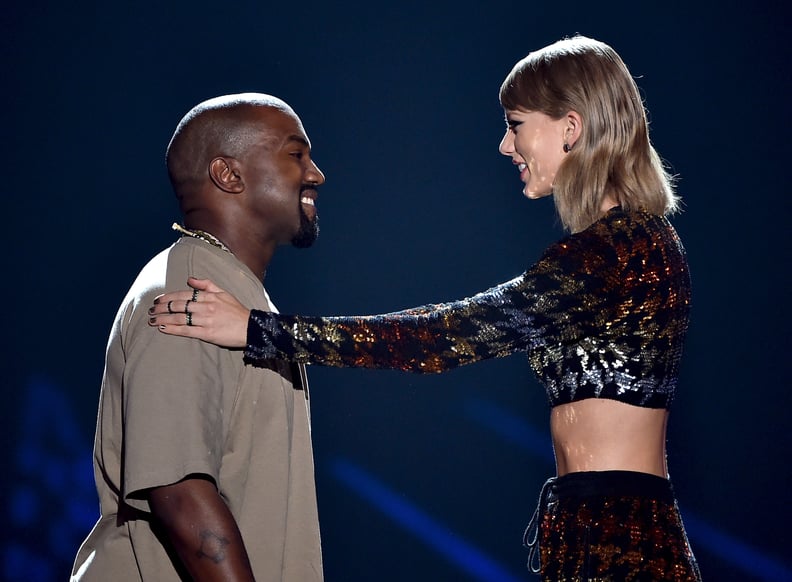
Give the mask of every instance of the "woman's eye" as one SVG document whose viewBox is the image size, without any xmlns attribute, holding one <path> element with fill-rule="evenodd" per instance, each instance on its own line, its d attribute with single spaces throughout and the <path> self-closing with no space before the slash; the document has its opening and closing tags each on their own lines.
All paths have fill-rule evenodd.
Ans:
<svg viewBox="0 0 792 582">
<path fill-rule="evenodd" d="M 293 152 L 290 154 L 298 159 L 302 159 L 303 155 L 303 152 L 299 151 L 295 152 Z"/>
</svg>

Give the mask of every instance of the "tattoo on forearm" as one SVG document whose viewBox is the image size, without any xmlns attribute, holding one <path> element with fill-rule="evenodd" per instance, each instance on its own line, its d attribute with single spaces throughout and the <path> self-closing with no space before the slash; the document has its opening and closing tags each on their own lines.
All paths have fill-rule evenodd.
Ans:
<svg viewBox="0 0 792 582">
<path fill-rule="evenodd" d="M 228 539 L 209 530 L 200 531 L 201 545 L 197 553 L 198 558 L 206 558 L 217 564 L 223 561 L 226 557 L 226 548 L 230 543 Z"/>
</svg>

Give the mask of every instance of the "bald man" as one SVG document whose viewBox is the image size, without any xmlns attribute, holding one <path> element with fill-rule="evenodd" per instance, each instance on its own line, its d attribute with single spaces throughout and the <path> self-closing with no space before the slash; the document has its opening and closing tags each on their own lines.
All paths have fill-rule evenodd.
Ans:
<svg viewBox="0 0 792 582">
<path fill-rule="evenodd" d="M 167 169 L 184 218 L 184 225 L 173 225 L 183 236 L 145 265 L 120 307 L 109 338 L 94 447 L 94 470 L 102 515 L 77 553 L 71 580 L 90 581 L 248 580 L 307 582 L 323 580 L 310 434 L 307 385 L 302 367 L 276 362 L 264 369 L 243 366 L 242 352 L 162 334 L 148 325 L 148 307 L 159 293 L 183 287 L 188 277 L 211 278 L 250 306 L 274 311 L 261 282 L 277 245 L 311 246 L 318 233 L 315 199 L 324 177 L 311 158 L 311 146 L 300 119 L 286 103 L 266 94 L 242 94 L 214 98 L 193 108 L 180 122 L 167 149 Z M 189 302 L 168 306 L 190 318 Z"/>
</svg>

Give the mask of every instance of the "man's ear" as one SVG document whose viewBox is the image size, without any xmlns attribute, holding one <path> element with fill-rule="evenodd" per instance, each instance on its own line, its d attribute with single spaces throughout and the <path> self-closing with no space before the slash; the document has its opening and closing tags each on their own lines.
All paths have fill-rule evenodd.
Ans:
<svg viewBox="0 0 792 582">
<path fill-rule="evenodd" d="M 578 112 L 571 110 L 566 114 L 565 142 L 572 148 L 580 137 L 583 129 L 583 122 L 582 118 Z"/>
<path fill-rule="evenodd" d="M 239 163 L 236 159 L 228 157 L 216 157 L 209 163 L 209 176 L 213 183 L 222 191 L 234 194 L 241 193 L 246 188 L 242 178 Z"/>
</svg>

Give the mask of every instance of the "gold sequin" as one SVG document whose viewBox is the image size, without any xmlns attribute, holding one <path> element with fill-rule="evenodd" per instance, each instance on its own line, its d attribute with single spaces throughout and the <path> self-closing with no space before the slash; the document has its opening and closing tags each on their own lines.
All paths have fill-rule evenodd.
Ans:
<svg viewBox="0 0 792 582">
<path fill-rule="evenodd" d="M 562 582 L 639 582 L 647 580 L 665 580 L 675 582 L 697 582 L 701 580 L 697 565 L 688 543 L 676 504 L 673 500 L 660 500 L 644 497 L 626 496 L 590 496 L 582 498 L 559 499 L 548 506 L 540 527 L 540 555 L 542 580 Z"/>
</svg>

